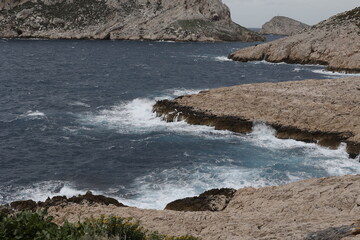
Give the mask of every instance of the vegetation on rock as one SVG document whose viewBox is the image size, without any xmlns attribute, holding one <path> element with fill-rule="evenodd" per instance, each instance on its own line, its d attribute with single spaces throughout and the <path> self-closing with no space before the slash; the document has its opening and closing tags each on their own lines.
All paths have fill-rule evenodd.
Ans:
<svg viewBox="0 0 360 240">
<path fill-rule="evenodd" d="M 52 222 L 53 217 L 49 216 L 48 217 L 46 212 L 40 212 L 36 213 L 26 211 L 11 215 L 7 215 L 3 213 L 0 213 L 0 239 L 5 240 L 12 240 L 16 239 L 27 240 L 79 240 L 96 239 L 141 240 L 198 240 L 200 239 L 192 236 L 185 236 L 177 237 L 158 234 L 157 232 L 150 232 L 141 227 L 139 222 L 131 218 L 122 218 L 117 216 L 105 217 L 87 219 L 83 222 L 78 222 L 74 224 L 66 221 L 63 225 L 59 226 Z"/>
</svg>

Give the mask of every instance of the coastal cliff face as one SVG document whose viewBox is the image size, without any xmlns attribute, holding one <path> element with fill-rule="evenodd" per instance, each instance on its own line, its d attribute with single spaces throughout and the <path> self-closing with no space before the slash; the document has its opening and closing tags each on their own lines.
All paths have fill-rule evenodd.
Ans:
<svg viewBox="0 0 360 240">
<path fill-rule="evenodd" d="M 0 0 L 0 37 L 7 38 L 38 38 L 61 39 L 110 39 L 133 40 L 163 40 L 186 41 L 264 41 L 263 37 L 232 22 L 229 9 L 219 0 L 142 0 L 18 0 L 14 1 L 6 0 Z"/>
<path fill-rule="evenodd" d="M 285 35 L 293 35 L 299 33 L 304 30 L 310 27 L 309 25 L 303 23 L 293 19 L 287 17 L 281 16 L 277 16 L 275 17 L 274 17 L 268 22 L 263 25 L 261 30 L 260 33 L 263 34 Z"/>
<path fill-rule="evenodd" d="M 307 142 L 312 142 L 333 148 L 337 148 L 341 142 L 347 143 L 347 150 L 351 157 L 356 157 L 360 151 L 360 124 L 358 120 L 360 116 L 360 77 L 353 78 L 318 80 L 310 80 L 276 83 L 249 84 L 223 88 L 215 89 L 181 97 L 174 100 L 165 100 L 157 102 L 154 106 L 154 111 L 168 121 L 184 120 L 191 124 L 213 126 L 217 129 L 245 133 L 251 132 L 254 123 L 262 122 L 271 126 L 277 131 L 276 136 L 285 139 L 290 138 Z"/>
<path fill-rule="evenodd" d="M 229 58 L 238 61 L 252 61 L 265 60 L 271 62 L 280 62 L 306 64 L 320 64 L 328 66 L 328 70 L 335 71 L 360 72 L 360 6 L 350 11 L 339 14 L 324 21 L 299 34 L 267 43 L 239 50 L 229 55 Z"/>
</svg>

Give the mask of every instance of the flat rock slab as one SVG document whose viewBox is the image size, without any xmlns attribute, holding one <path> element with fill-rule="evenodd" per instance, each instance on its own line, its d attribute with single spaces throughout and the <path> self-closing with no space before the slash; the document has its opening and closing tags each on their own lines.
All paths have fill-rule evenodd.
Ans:
<svg viewBox="0 0 360 240">
<path fill-rule="evenodd" d="M 272 83 L 250 84 L 214 89 L 194 95 L 187 95 L 171 101 L 158 102 L 154 107 L 155 111 L 169 120 L 180 119 L 189 120 L 191 123 L 208 125 L 223 129 L 245 132 L 249 130 L 248 123 L 263 122 L 273 127 L 278 131 L 277 136 L 281 138 L 292 138 L 308 142 L 317 142 L 325 146 L 336 148 L 340 142 L 346 142 L 348 146 L 348 152 L 354 157 L 359 154 L 360 148 L 360 77 L 338 79 L 294 81 L 278 83 Z M 236 122 L 244 122 L 241 126 L 236 126 Z M 247 127 L 242 131 L 241 127 L 246 125 Z M 190 121 L 197 116 L 197 121 Z"/>
<path fill-rule="evenodd" d="M 141 225 L 150 230 L 169 235 L 183 235 L 190 234 L 200 237 L 205 240 L 280 239 L 303 239 L 307 237 L 326 236 L 325 232 L 329 232 L 328 237 L 340 232 L 344 237 L 349 232 L 355 233 L 357 222 L 360 218 L 360 175 L 311 179 L 277 187 L 253 188 L 238 189 L 225 210 L 216 212 L 209 211 L 201 212 L 183 212 L 163 210 L 149 210 L 130 207 L 125 208 L 112 205 L 95 205 L 91 206 L 78 204 L 62 206 L 55 206 L 48 209 L 49 214 L 55 217 L 55 222 L 62 223 L 65 219 L 75 223 L 80 219 L 93 216 L 98 217 L 103 214 L 125 217 L 132 217 L 141 221 Z M 344 231 L 343 226 L 349 226 Z"/>
</svg>

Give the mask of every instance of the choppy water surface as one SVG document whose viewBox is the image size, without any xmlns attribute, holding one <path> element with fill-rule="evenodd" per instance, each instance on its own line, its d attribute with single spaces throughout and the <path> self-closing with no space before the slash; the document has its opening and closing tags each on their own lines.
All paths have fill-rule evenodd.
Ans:
<svg viewBox="0 0 360 240">
<path fill-rule="evenodd" d="M 338 151 L 290 140 L 275 139 L 273 130 L 262 124 L 255 126 L 253 133 L 245 136 L 226 131 L 216 131 L 210 127 L 189 125 L 183 122 L 165 123 L 152 113 L 152 106 L 156 100 L 188 94 L 211 88 L 240 84 L 266 82 L 277 82 L 312 78 L 317 79 L 342 76 L 324 71 L 323 67 L 256 62 L 244 63 L 230 61 L 225 57 L 233 51 L 256 43 L 186 43 L 152 42 L 90 41 L 72 41 L 0 40 L 0 203 L 21 199 L 44 200 L 47 196 L 60 195 L 72 195 L 89 190 L 115 197 L 125 204 L 148 208 L 162 208 L 172 200 L 198 194 L 209 188 L 277 185 L 307 178 L 360 173 L 359 162 L 348 158 L 343 145 Z"/>
</svg>

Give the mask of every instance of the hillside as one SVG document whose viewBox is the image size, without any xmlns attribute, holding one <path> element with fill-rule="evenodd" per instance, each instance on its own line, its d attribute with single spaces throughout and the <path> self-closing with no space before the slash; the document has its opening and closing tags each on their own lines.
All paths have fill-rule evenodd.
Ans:
<svg viewBox="0 0 360 240">
<path fill-rule="evenodd" d="M 178 1 L 172 0 L 77 0 L 41 0 L 37 1 L 25 0 L 20 1 L 0 0 L 0 38 L 38 38 L 61 39 L 98 39 L 155 40 L 194 41 L 262 41 L 263 37 L 232 22 L 229 9 L 219 0 L 182 0 Z"/>
<path fill-rule="evenodd" d="M 285 35 L 293 35 L 299 33 L 304 30 L 310 27 L 309 25 L 303 23 L 293 19 L 287 17 L 281 16 L 274 16 L 270 21 L 265 23 L 262 27 L 260 33 L 263 34 Z"/>
<path fill-rule="evenodd" d="M 252 61 L 265 60 L 271 62 L 280 62 L 306 64 L 318 64 L 327 65 L 328 70 L 335 71 L 360 72 L 360 6 L 350 11 L 345 12 L 332 17 L 312 27 L 305 32 L 271 42 L 239 50 L 231 54 L 229 58 L 238 61 Z"/>
</svg>

